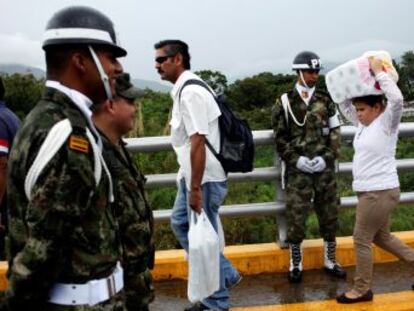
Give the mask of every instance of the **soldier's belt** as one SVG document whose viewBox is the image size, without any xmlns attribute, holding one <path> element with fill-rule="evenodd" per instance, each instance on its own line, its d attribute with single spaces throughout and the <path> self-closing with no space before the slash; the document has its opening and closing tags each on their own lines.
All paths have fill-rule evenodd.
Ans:
<svg viewBox="0 0 414 311">
<path fill-rule="evenodd" d="M 123 280 L 123 270 L 119 262 L 118 262 L 112 274 L 105 278 L 88 281 L 87 283 L 79 284 L 55 283 L 49 293 L 49 303 L 60 305 L 87 305 L 92 306 L 105 301 L 109 299 L 123 289 L 124 285 Z"/>
</svg>

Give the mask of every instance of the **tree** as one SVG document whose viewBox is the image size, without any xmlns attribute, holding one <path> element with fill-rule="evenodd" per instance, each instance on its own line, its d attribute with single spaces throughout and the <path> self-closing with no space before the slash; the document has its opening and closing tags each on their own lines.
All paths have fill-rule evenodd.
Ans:
<svg viewBox="0 0 414 311">
<path fill-rule="evenodd" d="M 4 81 L 6 92 L 5 100 L 8 107 L 12 110 L 22 119 L 27 115 L 29 111 L 33 108 L 40 99 L 43 90 L 44 80 L 38 80 L 31 74 L 12 74 L 14 75 L 4 77 Z"/>
<path fill-rule="evenodd" d="M 413 88 L 414 78 L 414 51 L 406 51 L 402 56 L 400 65 L 396 67 L 397 71 L 398 71 L 400 76 L 399 85 L 403 93 L 406 100 L 414 100 L 414 92 Z"/>
<path fill-rule="evenodd" d="M 206 70 L 202 70 L 200 71 L 196 71 L 195 74 L 199 75 L 216 93 L 217 94 L 223 94 L 227 89 L 227 79 L 225 75 L 218 71 Z"/>
</svg>

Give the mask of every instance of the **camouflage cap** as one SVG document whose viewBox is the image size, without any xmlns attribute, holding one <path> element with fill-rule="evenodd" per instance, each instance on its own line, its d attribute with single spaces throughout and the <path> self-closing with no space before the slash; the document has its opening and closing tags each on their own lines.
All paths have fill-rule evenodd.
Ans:
<svg viewBox="0 0 414 311">
<path fill-rule="evenodd" d="M 144 91 L 137 88 L 130 82 L 130 75 L 127 73 L 123 73 L 116 77 L 116 95 L 130 100 L 135 100 L 140 97 L 144 96 Z"/>
</svg>

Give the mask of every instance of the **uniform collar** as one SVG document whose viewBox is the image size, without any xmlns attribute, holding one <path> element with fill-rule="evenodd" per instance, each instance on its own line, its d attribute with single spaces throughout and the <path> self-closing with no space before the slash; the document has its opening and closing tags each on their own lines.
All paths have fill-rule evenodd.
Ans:
<svg viewBox="0 0 414 311">
<path fill-rule="evenodd" d="M 177 95 L 182 86 L 187 80 L 192 79 L 199 79 L 199 77 L 195 75 L 195 74 L 188 70 L 185 70 L 179 77 L 175 83 L 173 88 L 170 93 L 172 98 L 174 99 Z"/>
<path fill-rule="evenodd" d="M 46 82 L 46 86 L 52 88 L 54 88 L 60 91 L 69 97 L 76 105 L 82 112 L 86 112 L 88 117 L 89 117 L 93 114 L 92 113 L 90 109 L 93 103 L 92 102 L 87 96 L 80 92 L 74 89 L 69 88 L 66 86 L 61 84 L 60 82 L 51 80 L 47 80 Z"/>
<path fill-rule="evenodd" d="M 309 103 L 315 91 L 315 87 L 309 88 L 302 85 L 298 83 L 296 83 L 295 87 L 299 95 L 306 104 L 310 104 Z M 308 97 L 304 97 L 303 94 L 303 93 L 307 93 L 308 95 Z"/>
<path fill-rule="evenodd" d="M 101 150 L 102 148 L 102 142 L 101 138 L 96 129 L 92 121 L 92 112 L 90 108 L 93 103 L 91 99 L 82 93 L 74 89 L 69 88 L 66 86 L 61 84 L 60 82 L 51 80 L 46 80 L 46 87 L 57 89 L 59 91 L 68 96 L 75 105 L 82 113 L 85 117 L 88 123 L 90 128 L 97 138 L 97 143 Z"/>
</svg>

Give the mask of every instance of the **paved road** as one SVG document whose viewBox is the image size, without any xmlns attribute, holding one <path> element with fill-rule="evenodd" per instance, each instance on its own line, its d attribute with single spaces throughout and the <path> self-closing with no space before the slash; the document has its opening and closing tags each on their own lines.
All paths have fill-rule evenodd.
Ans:
<svg viewBox="0 0 414 311">
<path fill-rule="evenodd" d="M 307 301 L 330 299 L 334 298 L 337 294 L 347 289 L 347 281 L 336 279 L 328 275 L 322 270 L 304 271 L 303 282 L 300 284 L 294 285 L 287 282 L 285 274 L 279 274 L 252 276 L 245 277 L 242 281 L 231 293 L 231 299 L 230 303 L 232 307 L 242 307 L 263 305 L 282 304 Z M 402 263 L 395 263 L 376 265 L 374 272 L 374 284 L 373 289 L 374 293 L 381 293 L 402 291 L 410 289 L 411 285 L 414 281 L 413 275 L 414 271 L 410 271 L 409 267 Z M 177 311 L 182 310 L 189 305 L 186 296 L 186 282 L 177 280 L 170 281 L 158 282 L 155 284 L 156 292 L 156 298 L 150 309 L 152 311 Z M 350 282 L 354 273 L 354 267 L 347 268 L 348 274 L 348 281 Z"/>
</svg>

